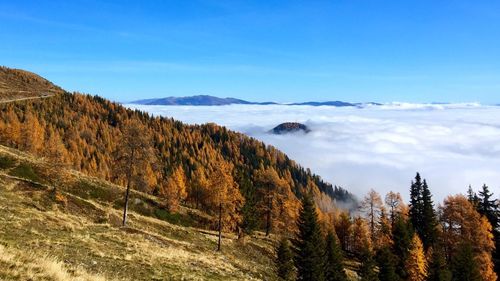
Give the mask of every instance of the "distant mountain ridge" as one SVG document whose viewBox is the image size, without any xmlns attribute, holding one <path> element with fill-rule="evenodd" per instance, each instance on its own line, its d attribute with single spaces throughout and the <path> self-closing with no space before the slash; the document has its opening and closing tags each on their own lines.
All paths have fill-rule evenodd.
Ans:
<svg viewBox="0 0 500 281">
<path fill-rule="evenodd" d="M 251 105 L 271 105 L 275 104 L 290 105 L 298 105 L 321 106 L 350 107 L 359 106 L 363 104 L 359 103 L 352 103 L 340 101 L 332 101 L 318 102 L 314 101 L 295 103 L 288 103 L 264 102 L 253 102 L 229 97 L 225 98 L 221 98 L 213 96 L 207 95 L 195 95 L 197 96 L 177 97 L 156 98 L 150 99 L 144 99 L 130 102 L 133 104 L 150 105 L 181 105 L 204 106 L 216 106 L 236 104 Z"/>
</svg>

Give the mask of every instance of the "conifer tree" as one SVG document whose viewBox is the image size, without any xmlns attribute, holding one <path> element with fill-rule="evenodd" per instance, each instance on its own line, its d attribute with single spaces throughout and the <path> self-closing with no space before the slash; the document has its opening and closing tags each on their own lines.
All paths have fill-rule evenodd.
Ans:
<svg viewBox="0 0 500 281">
<path fill-rule="evenodd" d="M 360 262 L 361 260 L 361 265 L 359 271 L 360 280 L 363 281 L 379 281 L 378 275 L 376 271 L 376 263 L 374 259 L 372 251 L 368 248 L 364 248 L 363 253 L 362 252 Z"/>
<path fill-rule="evenodd" d="M 422 212 L 422 190 L 423 188 L 422 179 L 419 173 L 417 173 L 414 182 L 412 181 L 410 192 L 410 204 L 409 215 L 412 225 L 417 233 L 422 233 L 422 219 L 423 221 Z"/>
<path fill-rule="evenodd" d="M 351 219 L 348 213 L 346 212 L 342 212 L 339 217 L 339 219 L 335 221 L 335 230 L 339 239 L 341 247 L 343 251 L 348 251 L 350 246 L 349 243 L 352 230 L 352 224 Z"/>
<path fill-rule="evenodd" d="M 325 259 L 325 281 L 347 281 L 347 276 L 344 269 L 343 262 L 343 256 L 342 251 L 340 247 L 337 242 L 337 239 L 332 231 L 329 231 L 326 237 L 326 245 L 325 252 L 326 250 Z"/>
<path fill-rule="evenodd" d="M 294 245 L 296 250 L 295 259 L 295 263 L 297 270 L 297 280 L 306 281 L 324 281 L 324 243 L 323 238 L 318 221 L 318 218 L 313 200 L 312 200 L 311 195 L 307 194 L 302 199 L 302 206 L 297 223 L 298 229 L 297 237 L 294 241 Z"/>
<path fill-rule="evenodd" d="M 500 272 L 500 208 L 498 200 L 493 199 L 494 194 L 489 191 L 489 187 L 484 183 L 477 199 L 477 209 L 480 214 L 485 216 L 491 225 L 496 249 L 493 254 L 493 260 L 495 267 L 495 272 Z"/>
<path fill-rule="evenodd" d="M 388 281 L 399 281 L 399 277 L 396 273 L 396 269 L 397 257 L 394 256 L 388 246 L 384 246 L 378 250 L 376 259 L 377 261 L 377 265 L 379 269 L 379 273 L 378 274 L 379 280 Z"/>
<path fill-rule="evenodd" d="M 427 276 L 427 264 L 425 255 L 423 245 L 420 239 L 416 233 L 414 233 L 412 241 L 412 246 L 409 252 L 408 257 L 406 261 L 405 266 L 408 281 L 424 281 Z"/>
<path fill-rule="evenodd" d="M 450 271 L 449 271 L 447 263 L 444 254 L 440 246 L 435 245 L 434 248 L 429 248 L 430 256 L 428 266 L 428 276 L 427 281 L 450 281 L 452 276 Z"/>
<path fill-rule="evenodd" d="M 436 213 L 435 212 L 431 194 L 429 188 L 425 179 L 424 178 L 422 189 L 422 216 L 421 221 L 422 225 L 419 229 L 422 233 L 418 233 L 422 240 L 425 249 L 433 245 L 436 239 L 437 233 L 437 225 L 438 225 Z"/>
<path fill-rule="evenodd" d="M 451 266 L 452 270 L 452 281 L 481 281 L 483 280 L 480 273 L 479 267 L 474 257 L 473 249 L 470 243 L 465 242 L 461 244 L 458 248 L 459 249 L 453 258 Z"/>
<path fill-rule="evenodd" d="M 393 242 L 392 251 L 398 258 L 398 262 L 396 268 L 396 272 L 401 279 L 406 279 L 407 275 L 405 266 L 409 253 L 411 245 L 412 233 L 409 223 L 404 220 L 401 216 L 397 216 L 395 224 L 392 232 Z"/>
<path fill-rule="evenodd" d="M 293 260 L 293 253 L 291 249 L 289 241 L 287 238 L 283 237 L 280 241 L 276 250 L 276 266 L 277 274 L 280 280 L 286 281 L 290 281 L 295 280 L 295 270 Z"/>
<path fill-rule="evenodd" d="M 383 203 L 381 197 L 375 190 L 371 189 L 364 199 L 361 203 L 360 209 L 364 212 L 369 224 L 370 230 L 370 237 L 372 241 L 376 241 L 376 225 L 378 221 L 382 207 Z"/>
</svg>

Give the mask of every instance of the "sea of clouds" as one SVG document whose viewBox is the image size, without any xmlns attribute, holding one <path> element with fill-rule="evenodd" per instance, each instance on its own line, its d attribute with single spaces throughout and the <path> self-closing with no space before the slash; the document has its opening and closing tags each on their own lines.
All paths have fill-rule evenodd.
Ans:
<svg viewBox="0 0 500 281">
<path fill-rule="evenodd" d="M 183 106 L 152 106 L 127 104 L 127 107 L 143 110 L 153 114 L 171 117 L 189 124 L 216 123 L 259 139 L 278 148 L 302 165 L 332 183 L 346 188 L 357 196 L 362 198 L 371 187 L 383 194 L 391 190 L 400 192 L 407 201 L 410 183 L 418 170 L 427 179 L 436 201 L 442 201 L 447 194 L 465 193 L 470 183 L 476 190 L 484 183 L 488 184 L 497 198 L 500 193 L 500 107 L 471 104 L 416 104 L 392 103 L 379 106 L 369 105 L 360 107 L 300 106 L 275 105 Z M 309 134 L 300 133 L 277 135 L 269 133 L 270 129 L 283 122 L 300 122 L 305 124 L 312 130 Z"/>
</svg>

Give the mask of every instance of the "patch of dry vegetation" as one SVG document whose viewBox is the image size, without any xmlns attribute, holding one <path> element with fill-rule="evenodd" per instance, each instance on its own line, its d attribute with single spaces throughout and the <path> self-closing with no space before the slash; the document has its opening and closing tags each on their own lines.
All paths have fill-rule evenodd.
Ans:
<svg viewBox="0 0 500 281">
<path fill-rule="evenodd" d="M 63 93 L 62 89 L 56 86 L 47 80 L 33 73 L 27 71 L 16 69 L 12 69 L 0 66 L 0 102 L 17 99 L 50 96 L 59 93 Z"/>
<path fill-rule="evenodd" d="M 256 237 L 249 238 L 243 243 L 232 234 L 224 234 L 222 252 L 216 252 L 216 232 L 196 228 L 196 221 L 211 219 L 193 210 L 182 208 L 180 217 L 181 225 L 169 222 L 169 217 L 160 219 L 155 215 L 162 205 L 156 197 L 133 191 L 131 199 L 130 225 L 126 228 L 119 227 L 124 190 L 118 186 L 65 169 L 54 169 L 41 160 L 0 146 L 0 157 L 11 159 L 0 171 L 0 253 L 1 259 L 0 280 L 97 280 L 101 279 L 132 280 L 275 280 L 273 269 L 273 240 Z M 29 178 L 10 175 L 20 165 L 32 167 Z M 33 174 L 46 182 L 40 184 L 33 181 Z M 188 221 L 194 226 L 181 226 Z"/>
</svg>

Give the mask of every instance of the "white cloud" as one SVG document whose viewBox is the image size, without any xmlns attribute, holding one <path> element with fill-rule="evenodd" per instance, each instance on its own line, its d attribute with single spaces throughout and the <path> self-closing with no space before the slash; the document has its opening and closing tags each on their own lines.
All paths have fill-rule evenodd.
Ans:
<svg viewBox="0 0 500 281">
<path fill-rule="evenodd" d="M 127 106 L 174 118 L 191 124 L 213 122 L 257 138 L 280 149 L 302 165 L 309 168 L 331 183 L 343 186 L 361 198 L 371 187 L 384 194 L 390 190 L 399 191 L 408 199 L 409 184 L 416 171 L 420 171 L 427 180 L 437 201 L 441 201 L 447 194 L 464 193 L 470 183 L 477 189 L 485 182 L 498 197 L 500 192 L 500 107 L 481 106 L 477 104 L 436 105 L 432 104 L 424 105 L 396 103 L 382 106 L 367 106 L 363 108 L 343 108 L 275 105 L 268 106 L 240 105 L 204 107 L 196 106 L 151 106 L 131 105 Z M 312 132 L 308 134 L 273 135 L 267 132 L 276 125 L 287 121 L 304 123 L 311 128 Z"/>
</svg>

